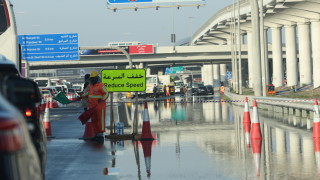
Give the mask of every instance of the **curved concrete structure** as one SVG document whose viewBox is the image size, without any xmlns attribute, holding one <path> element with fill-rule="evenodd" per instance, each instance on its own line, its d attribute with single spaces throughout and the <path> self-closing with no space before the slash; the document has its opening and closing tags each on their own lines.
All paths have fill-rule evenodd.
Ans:
<svg viewBox="0 0 320 180">
<path fill-rule="evenodd" d="M 272 76 L 272 83 L 277 87 L 285 85 L 290 86 L 309 84 L 314 84 L 314 88 L 320 86 L 319 70 L 320 58 L 319 46 L 320 30 L 319 22 L 320 18 L 320 0 L 263 0 L 264 26 L 265 30 L 271 29 L 272 33 L 271 41 L 272 47 L 272 67 L 273 71 Z M 193 35 L 191 44 L 199 46 L 206 45 L 226 45 L 230 40 L 231 27 L 233 24 L 233 15 L 238 13 L 237 7 L 234 10 L 234 4 L 222 9 L 213 16 Z M 247 37 L 248 51 L 248 58 L 249 86 L 252 87 L 255 82 L 253 82 L 253 77 L 258 75 L 253 73 L 255 71 L 251 61 L 256 61 L 253 59 L 254 48 L 251 44 L 252 40 L 252 26 L 251 7 L 250 0 L 242 0 L 240 3 L 240 19 L 237 15 L 235 19 L 240 21 L 241 36 Z M 282 49 L 285 50 L 285 57 L 283 60 Z M 267 82 L 269 77 L 262 77 L 265 78 Z M 284 44 L 280 47 L 282 41 Z M 268 72 L 268 65 L 266 69 Z M 260 2 L 261 0 L 256 0 Z M 232 13 L 234 11 L 237 13 Z"/>
</svg>

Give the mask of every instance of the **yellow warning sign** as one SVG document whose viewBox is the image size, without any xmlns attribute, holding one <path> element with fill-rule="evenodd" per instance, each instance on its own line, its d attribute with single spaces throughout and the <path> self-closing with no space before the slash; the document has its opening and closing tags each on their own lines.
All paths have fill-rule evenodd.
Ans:
<svg viewBox="0 0 320 180">
<path fill-rule="evenodd" d="M 125 69 L 123 70 L 103 70 L 101 71 L 101 75 L 102 83 L 104 83 L 106 87 L 109 92 L 134 92 L 145 91 L 146 87 L 146 70 L 144 69 Z"/>
</svg>

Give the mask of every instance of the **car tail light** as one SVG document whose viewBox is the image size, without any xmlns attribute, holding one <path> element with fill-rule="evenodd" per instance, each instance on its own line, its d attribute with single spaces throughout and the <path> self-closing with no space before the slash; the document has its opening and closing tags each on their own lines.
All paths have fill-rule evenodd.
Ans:
<svg viewBox="0 0 320 180">
<path fill-rule="evenodd" d="M 27 117 L 31 117 L 33 115 L 33 111 L 29 110 L 31 109 L 26 109 L 25 112 L 25 116 Z"/>
<path fill-rule="evenodd" d="M 22 129 L 20 124 L 19 123 L 19 122 L 9 119 L 1 119 L 0 117 L 0 151 L 11 152 L 19 150 L 22 148 L 23 144 Z"/>
</svg>

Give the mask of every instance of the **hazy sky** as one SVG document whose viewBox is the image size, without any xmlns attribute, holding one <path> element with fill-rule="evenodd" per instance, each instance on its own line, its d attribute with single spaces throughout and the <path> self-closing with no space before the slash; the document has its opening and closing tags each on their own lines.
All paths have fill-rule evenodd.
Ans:
<svg viewBox="0 0 320 180">
<path fill-rule="evenodd" d="M 131 10 L 119 10 L 116 12 L 106 9 L 106 0 L 15 0 L 11 0 L 15 11 L 19 35 L 34 34 L 49 34 L 72 33 L 79 33 L 79 46 L 100 46 L 107 45 L 108 42 L 129 41 L 138 41 L 147 44 L 152 44 L 162 46 L 171 45 L 170 33 L 171 35 L 174 29 L 178 42 L 188 38 L 196 31 L 212 16 L 219 10 L 234 2 L 231 0 L 206 0 L 206 6 L 198 8 L 194 7 L 183 7 L 178 10 L 175 8 L 160 8 L 158 11 L 154 9 L 141 9 L 137 11 Z"/>
</svg>

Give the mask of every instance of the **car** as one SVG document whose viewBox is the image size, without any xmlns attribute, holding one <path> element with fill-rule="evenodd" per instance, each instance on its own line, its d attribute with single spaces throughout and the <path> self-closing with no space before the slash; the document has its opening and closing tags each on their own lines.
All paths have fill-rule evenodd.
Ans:
<svg viewBox="0 0 320 180">
<path fill-rule="evenodd" d="M 212 85 L 206 85 L 205 87 L 207 90 L 207 94 L 210 95 L 214 95 L 214 89 Z"/>
<path fill-rule="evenodd" d="M 42 120 L 40 118 L 40 108 L 38 105 L 40 104 L 41 98 L 40 92 L 38 86 L 34 81 L 22 78 L 20 76 L 18 69 L 15 64 L 11 61 L 0 55 L 0 91 L 4 98 L 13 106 L 20 111 L 23 116 L 24 122 L 27 126 L 29 131 L 29 135 L 34 146 L 37 154 L 40 161 L 40 169 L 43 176 L 44 176 L 44 173 L 46 161 L 46 147 L 47 141 L 45 131 Z"/>
<path fill-rule="evenodd" d="M 208 94 L 207 89 L 205 86 L 193 86 L 192 89 L 192 95 L 207 95 Z"/>
<path fill-rule="evenodd" d="M 56 91 L 57 89 L 57 94 L 61 92 L 63 92 L 63 86 L 55 86 Z"/>
<path fill-rule="evenodd" d="M 30 131 L 35 128 L 27 121 L 27 117 L 32 110 L 28 111 L 20 111 L 24 107 L 33 106 L 40 102 L 40 97 L 39 90 L 35 82 L 31 80 L 24 79 L 19 76 L 19 72 L 13 62 L 0 55 L 0 143 L 0 175 L 1 179 L 30 179 L 41 180 L 44 176 L 44 170 L 36 147 L 33 141 Z"/>
<path fill-rule="evenodd" d="M 57 91 L 55 87 L 44 87 L 40 88 L 41 92 L 42 90 L 46 90 L 50 91 L 51 96 L 54 97 L 55 97 L 55 96 L 57 93 Z"/>
</svg>

